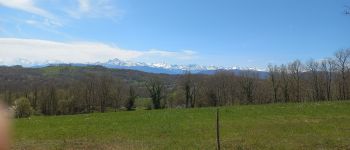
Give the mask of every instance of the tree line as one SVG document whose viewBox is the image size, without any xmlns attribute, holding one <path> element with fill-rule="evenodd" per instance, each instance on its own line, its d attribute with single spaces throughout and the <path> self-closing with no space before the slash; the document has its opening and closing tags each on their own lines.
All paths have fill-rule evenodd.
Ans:
<svg viewBox="0 0 350 150">
<path fill-rule="evenodd" d="M 9 106 L 14 106 L 18 111 L 18 117 L 29 116 L 22 110 L 32 110 L 35 114 L 52 115 L 60 115 L 124 110 L 134 110 L 136 102 L 146 98 L 149 102 L 145 109 L 184 108 L 223 106 L 250 104 L 283 103 L 296 102 L 343 100 L 350 100 L 350 48 L 335 52 L 334 56 L 320 60 L 311 60 L 304 62 L 296 60 L 286 64 L 278 65 L 269 64 L 265 73 L 254 70 L 241 70 L 237 71 L 221 70 L 212 75 L 194 74 L 188 71 L 181 75 L 150 74 L 146 73 L 121 70 L 116 74 L 113 69 L 99 68 L 89 68 L 92 72 L 80 67 L 56 67 L 60 70 L 54 73 L 46 71 L 39 71 L 28 68 L 15 68 L 4 67 L 0 68 L 4 74 L 0 74 L 0 99 L 4 100 Z M 26 70 L 25 74 L 19 70 Z"/>
</svg>

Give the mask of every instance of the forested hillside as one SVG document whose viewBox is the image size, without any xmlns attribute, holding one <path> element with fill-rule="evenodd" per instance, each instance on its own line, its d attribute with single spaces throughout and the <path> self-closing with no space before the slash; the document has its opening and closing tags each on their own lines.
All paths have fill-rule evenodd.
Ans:
<svg viewBox="0 0 350 150">
<path fill-rule="evenodd" d="M 0 67 L 0 90 L 1 96 L 0 98 L 10 105 L 15 105 L 16 99 L 23 97 L 27 98 L 30 102 L 33 108 L 39 113 L 48 114 L 48 115 L 74 113 L 80 113 L 87 112 L 87 105 L 91 105 L 90 111 L 97 110 L 97 105 L 101 104 L 100 101 L 105 101 L 105 105 L 109 107 L 116 101 L 121 102 L 120 105 L 123 105 L 127 89 L 131 87 L 136 91 L 139 97 L 147 97 L 148 95 L 146 89 L 145 82 L 155 78 L 168 86 L 173 86 L 177 76 L 173 75 L 172 76 L 163 74 L 152 74 L 133 70 L 115 69 L 109 69 L 99 66 L 92 66 L 80 67 L 65 65 L 59 66 L 52 66 L 41 68 L 24 68 L 20 66 L 6 67 Z M 104 100 L 100 100 L 101 94 L 107 95 Z M 59 110 L 59 108 L 69 108 L 69 110 Z M 118 108 L 121 107 L 118 102 Z"/>
<path fill-rule="evenodd" d="M 313 60 L 303 63 L 298 60 L 292 62 L 285 65 L 277 66 L 268 65 L 268 70 L 269 74 L 268 78 L 261 78 L 256 70 L 243 70 L 238 74 L 228 71 L 217 71 L 214 75 L 192 74 L 188 72 L 181 75 L 154 74 L 131 70 L 115 69 L 109 69 L 98 66 L 89 66 L 81 67 L 65 65 L 40 68 L 23 68 L 19 66 L 9 67 L 0 67 L 0 97 L 11 106 L 17 107 L 19 98 L 26 99 L 37 114 L 51 115 L 85 113 L 97 111 L 104 112 L 112 108 L 115 110 L 124 109 L 131 110 L 135 109 L 135 102 L 140 99 L 149 98 L 151 101 L 149 105 L 145 106 L 148 109 L 156 109 L 180 107 L 189 108 L 197 107 L 220 106 L 246 104 L 259 104 L 270 103 L 343 100 L 350 99 L 349 68 L 350 50 L 342 50 L 335 53 L 334 57 L 318 61 Z"/>
</svg>

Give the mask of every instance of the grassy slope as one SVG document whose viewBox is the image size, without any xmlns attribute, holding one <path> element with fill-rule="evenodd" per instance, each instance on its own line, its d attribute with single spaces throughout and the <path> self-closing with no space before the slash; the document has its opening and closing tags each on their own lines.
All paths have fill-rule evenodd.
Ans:
<svg viewBox="0 0 350 150">
<path fill-rule="evenodd" d="M 30 119 L 23 119 L 15 120 L 14 137 L 15 139 L 14 148 L 45 149 L 78 149 L 82 148 L 87 149 L 215 149 L 215 108 L 202 108 L 200 109 L 160 110 L 150 111 L 119 112 L 115 113 L 78 115 L 72 116 L 42 117 L 34 117 Z M 321 103 L 291 104 L 257 105 L 251 106 L 238 106 L 221 108 L 222 142 L 222 147 L 228 149 L 318 149 L 327 149 L 331 148 L 350 149 L 350 102 L 323 102 Z"/>
</svg>

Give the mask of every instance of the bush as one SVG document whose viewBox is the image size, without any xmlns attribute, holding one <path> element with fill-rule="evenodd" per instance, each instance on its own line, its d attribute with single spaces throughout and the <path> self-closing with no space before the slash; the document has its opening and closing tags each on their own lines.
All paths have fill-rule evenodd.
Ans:
<svg viewBox="0 0 350 150">
<path fill-rule="evenodd" d="M 17 118 L 27 118 L 31 116 L 33 112 L 33 109 L 30 103 L 29 99 L 25 98 L 20 98 L 16 100 L 15 101 L 15 114 Z"/>
</svg>

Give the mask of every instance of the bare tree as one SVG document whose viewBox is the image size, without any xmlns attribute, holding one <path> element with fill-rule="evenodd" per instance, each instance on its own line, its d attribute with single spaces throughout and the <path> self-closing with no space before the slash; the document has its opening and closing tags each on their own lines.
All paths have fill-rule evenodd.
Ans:
<svg viewBox="0 0 350 150">
<path fill-rule="evenodd" d="M 319 72 L 319 63 L 313 60 L 310 60 L 307 64 L 307 70 L 310 72 L 312 80 L 311 79 L 312 87 L 312 91 L 313 95 L 312 97 L 314 101 L 323 99 L 321 95 L 320 81 Z"/>
<path fill-rule="evenodd" d="M 5 93 L 5 100 L 7 104 L 8 105 L 12 105 L 13 101 L 12 103 L 13 99 L 13 94 L 12 90 L 6 90 Z"/>
<path fill-rule="evenodd" d="M 333 75 L 334 77 L 333 73 L 334 73 L 336 68 L 335 63 L 335 62 L 332 58 L 328 58 L 324 60 L 323 60 L 321 64 L 321 69 L 323 73 L 323 75 L 325 79 L 325 85 L 324 85 L 326 93 L 327 100 L 331 100 L 332 98 L 332 91 Z"/>
<path fill-rule="evenodd" d="M 289 90 L 290 86 L 289 75 L 287 67 L 285 65 L 281 65 L 280 69 L 281 75 L 282 93 L 283 91 L 283 101 L 285 102 L 289 102 L 290 100 L 290 93 L 289 95 L 290 88 Z"/>
<path fill-rule="evenodd" d="M 136 97 L 137 97 L 134 89 L 131 85 L 129 88 L 129 96 L 128 98 L 125 106 L 128 111 L 132 110 L 134 109 L 134 105 Z"/>
<path fill-rule="evenodd" d="M 110 76 L 106 75 L 100 77 L 98 86 L 99 88 L 98 93 L 100 101 L 100 112 L 105 112 L 106 110 L 106 104 L 111 98 L 111 94 L 112 78 Z"/>
<path fill-rule="evenodd" d="M 347 79 L 347 75 L 346 75 L 349 70 L 349 65 L 350 49 L 344 49 L 346 50 L 341 50 L 335 53 L 336 62 L 337 66 L 337 69 L 340 73 L 341 77 L 341 81 L 339 84 L 339 94 L 340 94 L 339 98 L 343 100 L 347 99 L 348 98 Z"/>
<path fill-rule="evenodd" d="M 191 107 L 192 109 L 195 105 L 197 94 L 197 85 L 193 76 L 190 71 L 187 71 L 183 77 L 184 78 L 182 82 L 185 93 L 186 104 L 186 108 Z"/>
<path fill-rule="evenodd" d="M 210 88 L 210 89 L 207 90 L 209 91 L 206 91 L 207 96 L 209 100 L 210 106 L 215 106 L 215 107 L 219 106 L 219 102 L 215 91 L 214 90 Z"/>
<path fill-rule="evenodd" d="M 288 68 L 290 71 L 292 78 L 294 82 L 293 82 L 295 86 L 294 88 L 296 93 L 295 95 L 296 95 L 295 97 L 298 102 L 302 101 L 301 100 L 301 75 L 302 69 L 303 67 L 301 62 L 299 61 L 301 60 L 295 60 L 295 61 L 290 64 L 289 64 Z"/>
<path fill-rule="evenodd" d="M 84 90 L 85 104 L 85 108 L 88 113 L 92 112 L 93 107 L 97 100 L 97 89 L 96 91 L 97 84 L 97 78 L 92 74 L 88 74 L 85 76 L 87 76 L 85 80 L 83 80 L 83 84 L 85 85 Z"/>
<path fill-rule="evenodd" d="M 42 94 L 43 94 L 42 104 L 41 109 L 42 107 L 42 113 L 46 115 L 56 115 L 57 112 L 58 100 L 56 92 L 57 92 L 55 87 L 56 86 L 51 83 L 50 82 L 46 89 L 45 88 Z"/>
<path fill-rule="evenodd" d="M 278 89 L 279 84 L 278 79 L 279 73 L 279 69 L 276 65 L 274 66 L 270 65 L 268 66 L 269 72 L 270 80 L 272 84 L 273 92 L 273 101 L 271 102 L 277 102 L 278 100 L 277 96 L 278 92 L 279 87 Z"/>
<path fill-rule="evenodd" d="M 254 94 L 256 87 L 256 81 L 258 77 L 258 75 L 256 71 L 252 70 L 243 70 L 245 71 L 241 71 L 240 76 L 240 83 L 243 95 L 245 98 L 246 102 L 250 104 L 254 103 Z"/>
<path fill-rule="evenodd" d="M 33 96 L 31 100 L 32 100 L 31 103 L 32 106 L 34 110 L 37 110 L 38 108 L 37 104 L 38 106 L 38 88 L 36 87 L 34 87 L 33 92 Z"/>
<path fill-rule="evenodd" d="M 125 86 L 122 80 L 118 79 L 115 79 L 115 81 L 114 85 L 115 85 L 114 91 L 114 95 L 113 106 L 116 113 L 117 109 L 121 106 L 119 106 L 121 101 L 122 101 L 123 97 L 123 94 Z M 129 96 L 131 92 L 130 90 L 133 90 L 134 93 L 134 89 L 132 87 L 129 88 L 131 88 L 133 89 L 129 89 Z"/>
<path fill-rule="evenodd" d="M 236 90 L 234 87 L 235 85 L 235 79 L 234 81 L 235 76 L 233 72 L 229 71 L 225 71 L 221 70 L 223 71 L 218 71 L 211 77 L 209 86 L 211 86 L 212 89 L 215 94 L 215 95 L 217 102 L 218 105 L 231 105 L 234 103 L 234 99 L 233 97 L 235 96 Z"/>
</svg>

